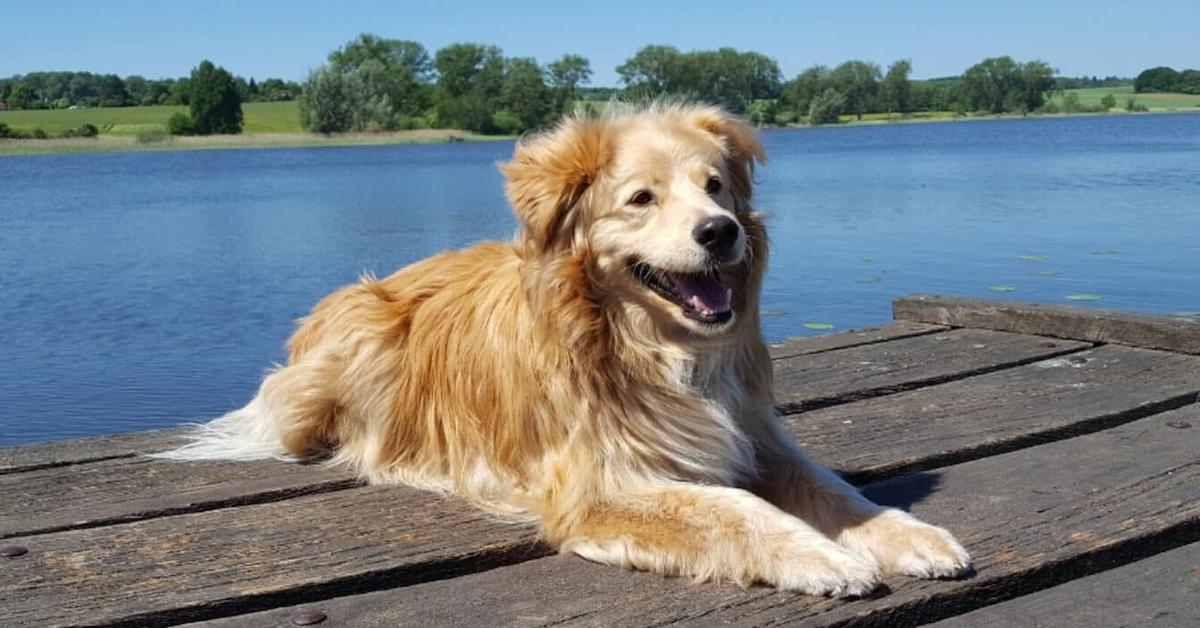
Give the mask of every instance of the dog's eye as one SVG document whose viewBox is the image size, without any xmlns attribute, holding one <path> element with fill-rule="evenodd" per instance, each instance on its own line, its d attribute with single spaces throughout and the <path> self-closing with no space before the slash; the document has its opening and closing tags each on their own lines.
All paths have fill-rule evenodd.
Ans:
<svg viewBox="0 0 1200 628">
<path fill-rule="evenodd" d="M 722 183 L 718 177 L 714 176 L 708 179 L 706 185 L 706 192 L 711 195 L 714 195 L 720 192 L 722 188 Z"/>
<path fill-rule="evenodd" d="M 654 198 L 653 194 L 647 190 L 640 190 L 633 195 L 628 203 L 638 206 L 646 206 L 653 202 Z"/>
</svg>

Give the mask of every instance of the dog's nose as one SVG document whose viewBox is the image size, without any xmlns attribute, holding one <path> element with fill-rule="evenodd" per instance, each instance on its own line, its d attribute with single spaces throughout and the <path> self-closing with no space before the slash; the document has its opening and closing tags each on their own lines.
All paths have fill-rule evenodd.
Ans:
<svg viewBox="0 0 1200 628">
<path fill-rule="evenodd" d="M 740 227 L 736 221 L 726 216 L 716 216 L 707 219 L 697 225 L 692 234 L 695 241 L 706 249 L 712 257 L 719 261 L 725 261 L 729 256 L 734 245 L 738 238 Z"/>
</svg>

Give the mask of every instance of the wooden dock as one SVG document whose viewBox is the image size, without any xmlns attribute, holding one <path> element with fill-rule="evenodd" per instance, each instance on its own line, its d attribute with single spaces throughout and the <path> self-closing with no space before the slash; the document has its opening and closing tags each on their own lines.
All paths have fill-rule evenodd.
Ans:
<svg viewBox="0 0 1200 628">
<path fill-rule="evenodd" d="M 158 626 L 198 622 L 220 626 L 290 626 L 323 620 L 322 626 L 560 626 L 765 625 L 1112 626 L 1200 626 L 1200 321 L 1098 310 L 914 295 L 895 302 L 896 321 L 879 327 L 782 343 L 773 347 L 778 401 L 787 426 L 810 453 L 845 473 L 876 501 L 896 505 L 953 531 L 973 555 L 975 572 L 960 580 L 923 581 L 894 578 L 868 600 L 833 600 L 756 588 L 702 584 L 591 564 L 575 557 L 555 555 L 529 528 L 498 522 L 457 500 L 399 487 L 364 487 L 343 471 L 278 463 L 172 463 L 140 457 L 177 443 L 178 431 L 169 430 L 0 449 L 0 554 L 25 554 L 0 558 L 0 626 Z"/>
</svg>

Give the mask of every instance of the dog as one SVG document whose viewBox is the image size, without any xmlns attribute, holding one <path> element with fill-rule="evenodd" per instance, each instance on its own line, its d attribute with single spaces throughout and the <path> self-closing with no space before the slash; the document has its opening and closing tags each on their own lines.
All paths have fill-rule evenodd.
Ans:
<svg viewBox="0 0 1200 628">
<path fill-rule="evenodd" d="M 201 427 L 191 443 L 163 456 L 179 459 L 329 458 L 376 484 L 397 483 L 460 495 L 493 512 L 535 519 L 548 542 L 592 561 L 696 579 L 765 584 L 815 595 L 859 596 L 874 590 L 884 573 L 936 578 L 959 576 L 969 568 L 969 555 L 947 531 L 919 521 L 905 512 L 873 504 L 839 476 L 806 457 L 781 426 L 773 402 L 771 361 L 760 331 L 759 300 L 769 249 L 764 220 L 750 207 L 755 166 L 767 157 L 753 130 L 737 117 L 712 106 L 661 103 L 643 108 L 612 106 L 602 115 L 567 117 L 550 130 L 518 140 L 512 160 L 500 166 L 520 229 L 512 242 L 485 243 L 422 260 L 383 279 L 367 277 L 322 299 L 289 340 L 289 360 L 266 377 L 249 405 Z"/>
</svg>

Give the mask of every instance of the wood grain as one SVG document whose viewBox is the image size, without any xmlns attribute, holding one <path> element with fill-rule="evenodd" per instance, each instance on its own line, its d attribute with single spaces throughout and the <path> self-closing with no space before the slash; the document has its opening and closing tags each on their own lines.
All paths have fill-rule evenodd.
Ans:
<svg viewBox="0 0 1200 628">
<path fill-rule="evenodd" d="M 306 494 L 349 488 L 357 484 L 349 472 L 316 465 L 292 464 L 274 461 L 252 462 L 180 462 L 156 460 L 138 456 L 0 475 L 0 491 L 10 503 L 22 506 L 0 510 L 0 538 L 76 528 L 93 527 L 147 518 L 283 499 Z"/>
<path fill-rule="evenodd" d="M 1127 565 L 932 624 L 935 628 L 1058 628 L 1064 626 L 1085 626 L 1089 628 L 1121 628 L 1139 626 L 1167 626 L 1190 627 L 1200 626 L 1200 544 L 1192 544 Z"/>
<path fill-rule="evenodd" d="M 1102 309 L 1008 301 L 927 295 L 911 295 L 892 302 L 895 319 L 926 323 L 1016 332 L 1095 342 L 1122 344 L 1196 354 L 1200 354 L 1200 318 L 1160 316 Z"/>
<path fill-rule="evenodd" d="M 787 413 L 900 391 L 1026 363 L 1046 357 L 1087 348 L 1091 344 L 1072 341 L 1047 342 L 1045 338 L 1000 332 L 964 329 L 784 359 L 774 362 L 776 397 L 781 411 Z"/>
<path fill-rule="evenodd" d="M 692 584 L 686 581 L 592 564 L 576 558 L 555 556 L 477 574 L 390 591 L 307 603 L 327 611 L 331 626 L 466 625 L 512 626 L 735 625 L 832 625 L 901 626 L 935 620 L 1065 582 L 1200 539 L 1200 414 L 1194 406 L 1109 430 L 947 468 L 938 473 L 922 473 L 872 485 L 866 492 L 876 500 L 908 508 L 926 520 L 951 527 L 972 553 L 977 573 L 959 581 L 924 581 L 892 577 L 878 597 L 850 602 L 777 592 L 761 586 L 745 590 L 730 585 Z M 290 607 L 224 620 L 215 626 L 280 626 Z M 1196 429 L 1174 429 L 1167 422 L 1191 422 Z"/>
<path fill-rule="evenodd" d="M 163 451 L 182 442 L 182 428 L 175 428 L 68 440 L 0 448 L 0 475 L 10 473 L 82 463 L 132 457 L 140 453 L 149 453 Z"/>
<path fill-rule="evenodd" d="M 785 425 L 805 449 L 861 481 L 968 460 L 1094 431 L 1194 402 L 1200 394 L 1200 357 L 1120 346 L 1104 346 L 1071 355 L 885 397 L 784 417 Z"/>
<path fill-rule="evenodd" d="M 296 498 L 285 501 L 146 520 L 127 524 L 15 538 L 9 541 L 29 548 L 27 555 L 0 563 L 0 599 L 4 600 L 4 623 L 41 626 L 78 624 L 158 625 L 231 613 L 231 609 L 270 608 L 298 596 L 323 596 L 402 585 L 545 555 L 546 549 L 535 545 L 531 528 L 500 523 L 461 501 L 399 487 L 368 487 Z"/>
<path fill-rule="evenodd" d="M 895 321 L 883 325 L 822 335 L 789 338 L 781 342 L 769 345 L 771 357 L 775 359 L 818 353 L 839 349 L 946 331 L 948 327 L 937 325 L 930 325 L 905 321 Z"/>
</svg>

